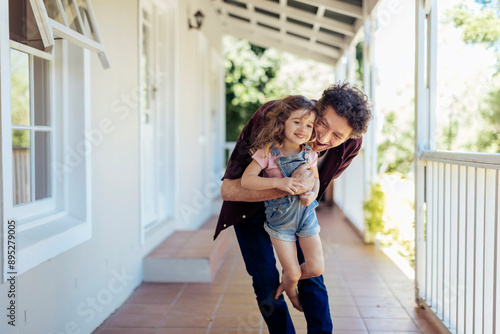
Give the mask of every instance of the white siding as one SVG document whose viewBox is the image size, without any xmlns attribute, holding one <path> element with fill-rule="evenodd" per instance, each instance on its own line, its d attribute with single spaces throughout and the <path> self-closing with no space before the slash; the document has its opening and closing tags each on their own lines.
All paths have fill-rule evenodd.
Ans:
<svg viewBox="0 0 500 334">
<path fill-rule="evenodd" d="M 98 129 L 105 121 L 107 132 L 102 134 L 102 141 L 92 147 L 92 239 L 39 265 L 20 276 L 17 283 L 18 296 L 17 327 L 12 329 L 5 321 L 0 322 L 0 333 L 52 333 L 71 332 L 90 333 L 118 308 L 142 281 L 142 258 L 177 228 L 196 228 L 212 213 L 215 197 L 219 195 L 219 175 L 214 175 L 212 167 L 202 159 L 204 149 L 207 156 L 223 158 L 223 146 L 214 144 L 223 142 L 223 137 L 217 137 L 211 129 L 214 121 L 220 127 L 224 111 L 221 91 L 223 76 L 219 74 L 216 87 L 209 86 L 215 81 L 211 73 L 222 73 L 212 67 L 212 62 L 223 64 L 209 57 L 221 56 L 221 32 L 216 14 L 208 1 L 161 1 L 174 11 L 176 32 L 166 32 L 176 41 L 174 47 L 168 51 L 175 60 L 176 73 L 172 73 L 174 86 L 168 96 L 174 100 L 174 121 L 166 127 L 174 132 L 174 152 L 168 159 L 173 174 L 169 175 L 176 189 L 177 209 L 182 202 L 197 212 L 183 220 L 178 214 L 173 220 L 161 224 L 148 234 L 143 245 L 140 238 L 140 159 L 139 115 L 137 99 L 139 83 L 138 45 L 139 41 L 139 0 L 91 0 L 112 68 L 104 71 L 95 53 L 91 55 L 91 109 L 92 129 Z M 187 30 L 187 10 L 203 10 L 205 17 L 201 31 Z M 201 56 L 198 43 L 201 38 L 206 42 L 206 53 Z M 0 295 L 7 296 L 8 284 L 1 284 Z M 208 57 L 207 63 L 195 65 L 198 57 Z M 195 202 L 197 192 L 204 194 L 203 203 Z M 199 132 L 202 127 L 206 127 L 205 138 L 200 138 Z M 98 305 L 97 311 L 89 305 L 94 302 Z M 199 98 L 202 89 L 204 96 L 203 104 Z M 222 131 L 218 131 L 218 136 L 223 136 Z M 221 166 L 220 162 L 211 166 Z M 207 79 L 200 84 L 203 77 Z"/>
</svg>

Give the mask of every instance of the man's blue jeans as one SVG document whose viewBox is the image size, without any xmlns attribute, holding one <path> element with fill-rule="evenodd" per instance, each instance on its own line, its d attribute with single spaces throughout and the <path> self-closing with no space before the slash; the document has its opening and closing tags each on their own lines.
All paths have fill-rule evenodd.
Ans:
<svg viewBox="0 0 500 334">
<path fill-rule="evenodd" d="M 234 225 L 236 234 L 247 271 L 253 280 L 253 285 L 260 311 L 269 329 L 269 334 L 294 334 L 295 330 L 285 302 L 283 296 L 276 300 L 274 298 L 275 292 L 280 282 L 272 245 L 269 235 L 264 229 L 265 215 L 261 213 L 244 222 Z M 326 288 L 322 276 L 299 281 L 299 296 L 307 323 L 307 330 L 308 334 L 332 333 L 333 329 Z M 299 263 L 304 261 L 303 255 L 297 240 L 297 248 Z"/>
</svg>

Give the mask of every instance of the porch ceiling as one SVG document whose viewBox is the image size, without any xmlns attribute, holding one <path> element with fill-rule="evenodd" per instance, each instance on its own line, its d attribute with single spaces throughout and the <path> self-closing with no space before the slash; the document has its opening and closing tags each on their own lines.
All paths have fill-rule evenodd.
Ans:
<svg viewBox="0 0 500 334">
<path fill-rule="evenodd" d="M 249 41 L 253 44 L 267 48 L 272 47 L 304 57 L 309 58 L 332 65 L 335 65 L 363 25 L 363 17 L 372 11 L 380 0 L 240 0 L 214 0 L 214 5 L 222 18 L 226 33 Z"/>
</svg>

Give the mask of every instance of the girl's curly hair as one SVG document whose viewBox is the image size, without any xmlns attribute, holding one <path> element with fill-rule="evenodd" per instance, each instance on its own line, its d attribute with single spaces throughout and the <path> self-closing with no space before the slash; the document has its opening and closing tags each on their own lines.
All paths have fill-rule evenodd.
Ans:
<svg viewBox="0 0 500 334">
<path fill-rule="evenodd" d="M 315 124 L 316 126 L 317 114 L 313 102 L 301 95 L 290 95 L 280 100 L 276 100 L 272 108 L 265 116 L 264 121 L 259 130 L 259 132 L 251 149 L 252 154 L 258 149 L 263 149 L 268 156 L 273 146 L 278 149 L 282 147 L 285 136 L 284 133 L 285 123 L 292 112 L 301 109 L 305 109 L 306 111 L 302 117 L 308 117 L 312 113 L 316 114 Z M 315 125 L 310 140 L 305 144 L 310 145 L 315 141 L 316 138 Z"/>
<path fill-rule="evenodd" d="M 372 118 L 371 105 L 367 96 L 360 89 L 345 82 L 340 82 L 330 86 L 324 91 L 318 103 L 317 107 L 320 117 L 323 115 L 325 108 L 332 107 L 340 117 L 345 118 L 352 129 L 352 131 L 349 138 L 359 138 L 367 131 L 368 125 Z"/>
</svg>

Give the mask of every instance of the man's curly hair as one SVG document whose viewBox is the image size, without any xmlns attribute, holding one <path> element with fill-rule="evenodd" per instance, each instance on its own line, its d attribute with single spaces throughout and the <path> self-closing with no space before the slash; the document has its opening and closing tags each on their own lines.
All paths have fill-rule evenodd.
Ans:
<svg viewBox="0 0 500 334">
<path fill-rule="evenodd" d="M 328 87 L 323 93 L 316 107 L 320 116 L 320 118 L 328 107 L 332 107 L 340 117 L 345 118 L 352 129 L 352 131 L 349 138 L 359 138 L 367 131 L 368 125 L 372 118 L 371 104 L 366 94 L 363 93 L 360 89 L 345 82 L 339 82 Z"/>
</svg>

